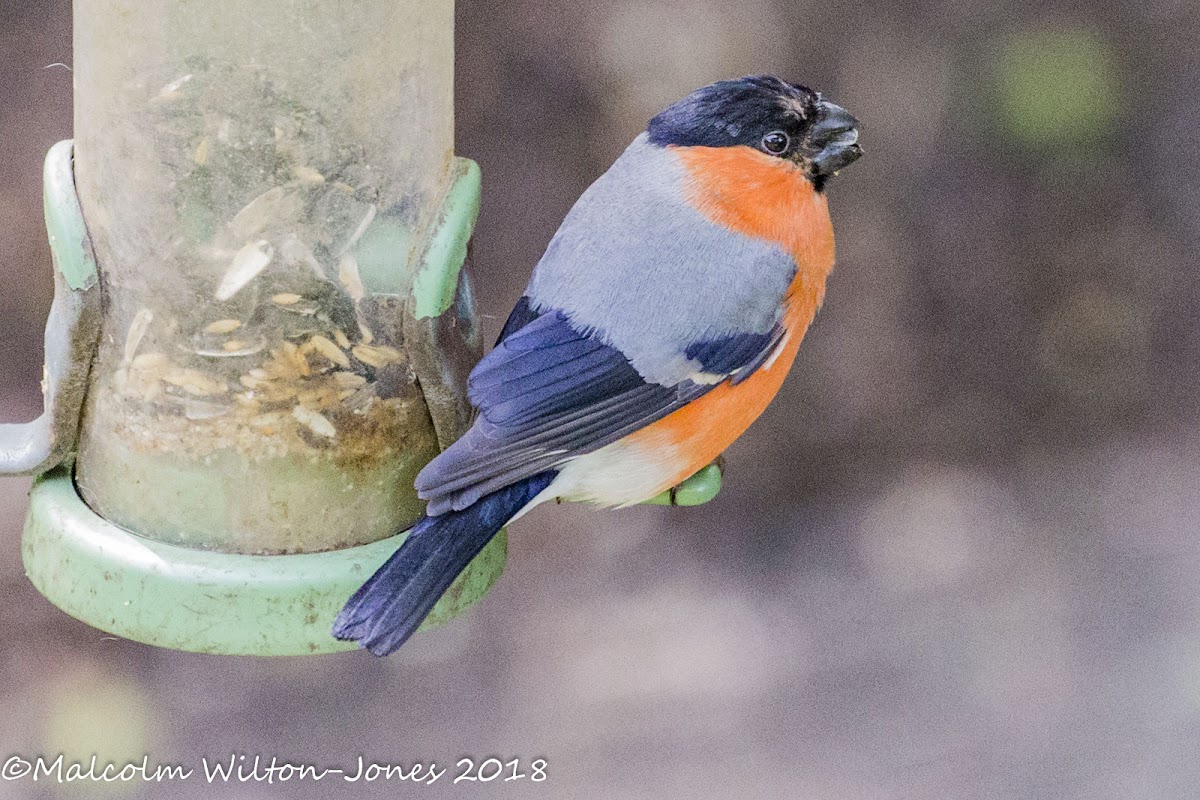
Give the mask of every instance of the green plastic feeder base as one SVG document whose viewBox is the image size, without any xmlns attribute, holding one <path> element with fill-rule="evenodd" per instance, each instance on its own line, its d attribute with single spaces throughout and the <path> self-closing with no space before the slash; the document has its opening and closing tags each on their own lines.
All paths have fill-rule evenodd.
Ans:
<svg viewBox="0 0 1200 800">
<path fill-rule="evenodd" d="M 354 591 L 397 549 L 405 534 L 362 546 L 324 553 L 258 556 L 201 551 L 159 543 L 123 530 L 95 514 L 79 499 L 68 471 L 59 468 L 38 479 L 31 492 L 22 550 L 26 575 L 48 600 L 75 618 L 104 631 L 139 642 L 186 651 L 235 655 L 282 656 L 337 652 L 357 649 L 356 643 L 334 640 L 329 632 L 335 616 Z M 421 627 L 426 630 L 452 619 L 481 598 L 502 572 L 506 554 L 506 538 L 503 532 L 490 543 L 444 595 Z"/>
</svg>

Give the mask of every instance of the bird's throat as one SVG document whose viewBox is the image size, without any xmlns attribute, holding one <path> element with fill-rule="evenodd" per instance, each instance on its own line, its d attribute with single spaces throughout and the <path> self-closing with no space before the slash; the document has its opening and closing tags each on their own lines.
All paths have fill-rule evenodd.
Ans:
<svg viewBox="0 0 1200 800">
<path fill-rule="evenodd" d="M 834 262 L 834 238 L 825 195 L 817 191 L 798 165 L 745 146 L 730 147 L 672 147 L 683 164 L 686 175 L 685 191 L 689 202 L 712 222 L 733 231 L 773 243 L 792 255 L 797 265 L 797 276 L 788 297 L 798 293 L 810 295 L 819 304 L 824 292 L 824 284 Z"/>
</svg>

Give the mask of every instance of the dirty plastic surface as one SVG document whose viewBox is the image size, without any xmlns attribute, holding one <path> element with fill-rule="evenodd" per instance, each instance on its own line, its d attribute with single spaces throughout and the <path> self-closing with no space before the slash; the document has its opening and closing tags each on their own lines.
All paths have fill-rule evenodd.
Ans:
<svg viewBox="0 0 1200 800">
<path fill-rule="evenodd" d="M 408 527 L 422 509 L 412 489 L 414 475 L 439 449 L 405 335 L 410 290 L 452 179 L 452 6 L 446 3 L 367 0 L 352 7 L 279 0 L 256 5 L 256 25 L 246 27 L 240 2 L 81 0 L 75 4 L 76 178 L 83 211 L 95 243 L 107 305 L 97 361 L 86 407 L 76 476 L 82 497 L 102 516 L 128 529 L 168 542 L 240 553 L 313 552 L 371 542 Z"/>
</svg>

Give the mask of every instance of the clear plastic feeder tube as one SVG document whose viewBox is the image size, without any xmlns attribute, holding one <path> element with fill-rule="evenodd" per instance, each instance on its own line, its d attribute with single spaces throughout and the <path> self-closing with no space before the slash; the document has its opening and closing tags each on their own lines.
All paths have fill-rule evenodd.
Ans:
<svg viewBox="0 0 1200 800">
<path fill-rule="evenodd" d="M 170 543 L 242 553 L 314 552 L 375 541 L 405 527 L 421 513 L 411 485 L 416 471 L 438 451 L 435 433 L 402 336 L 404 300 L 448 183 L 452 159 L 453 4 L 444 0 L 358 0 L 350 4 L 298 0 L 75 0 L 75 173 L 81 204 L 96 251 L 105 301 L 101 340 L 83 422 L 75 476 L 81 495 L 96 512 L 129 530 Z"/>
</svg>

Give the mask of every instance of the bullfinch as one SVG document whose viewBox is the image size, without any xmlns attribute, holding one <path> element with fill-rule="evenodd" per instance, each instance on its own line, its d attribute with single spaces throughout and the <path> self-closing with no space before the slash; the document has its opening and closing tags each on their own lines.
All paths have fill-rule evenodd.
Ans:
<svg viewBox="0 0 1200 800">
<path fill-rule="evenodd" d="M 765 410 L 785 379 L 803 337 L 822 302 L 834 258 L 834 237 L 824 192 L 828 179 L 860 156 L 857 119 L 808 88 L 770 76 L 753 76 L 702 87 L 655 116 L 606 173 L 583 193 L 550 242 L 492 351 L 469 374 L 469 397 L 479 411 L 470 431 L 425 466 L 414 484 L 427 509 L 393 556 L 352 596 L 337 618 L 332 633 L 381 656 L 393 652 L 410 637 L 449 585 L 502 527 L 544 501 L 562 498 L 616 508 L 640 503 L 670 488 L 713 461 Z"/>
</svg>

